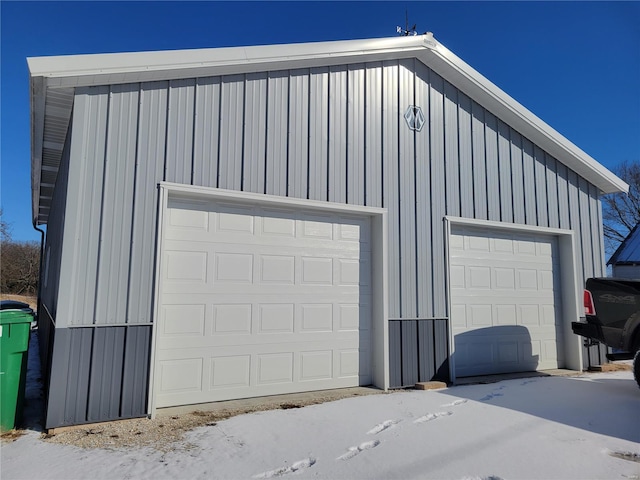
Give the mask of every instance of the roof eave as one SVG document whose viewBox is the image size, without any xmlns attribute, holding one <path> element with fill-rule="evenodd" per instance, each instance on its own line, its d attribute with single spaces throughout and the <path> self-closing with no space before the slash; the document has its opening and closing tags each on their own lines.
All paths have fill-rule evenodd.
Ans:
<svg viewBox="0 0 640 480">
<path fill-rule="evenodd" d="M 30 77 L 30 110 L 31 124 L 30 128 L 31 132 L 31 179 L 32 201 L 32 223 L 35 226 L 44 223 L 39 220 L 40 200 L 40 188 L 42 169 L 42 155 L 44 136 L 45 90 L 44 86 L 45 84 L 43 77 Z"/>
</svg>

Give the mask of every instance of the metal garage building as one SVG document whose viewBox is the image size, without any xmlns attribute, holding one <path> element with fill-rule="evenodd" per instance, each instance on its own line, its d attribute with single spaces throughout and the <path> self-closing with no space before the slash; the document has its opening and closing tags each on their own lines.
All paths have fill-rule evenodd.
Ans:
<svg viewBox="0 0 640 480">
<path fill-rule="evenodd" d="M 604 274 L 600 196 L 628 189 L 626 184 L 426 34 L 421 36 L 305 44 L 176 51 L 31 58 L 33 224 L 47 226 L 42 275 L 39 327 L 47 390 L 46 428 L 154 414 L 157 408 L 238 398 L 369 384 L 385 389 L 437 378 L 452 381 L 461 376 L 562 367 L 583 368 L 581 339 L 571 334 L 570 323 L 581 314 L 578 294 L 585 277 Z"/>
</svg>

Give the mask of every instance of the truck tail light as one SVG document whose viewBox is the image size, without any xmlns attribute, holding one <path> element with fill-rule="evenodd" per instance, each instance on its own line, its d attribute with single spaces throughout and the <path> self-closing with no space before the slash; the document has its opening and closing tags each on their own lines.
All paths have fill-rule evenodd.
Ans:
<svg viewBox="0 0 640 480">
<path fill-rule="evenodd" d="M 589 290 L 584 290 L 583 300 L 584 302 L 585 314 L 588 315 L 595 315 L 595 309 L 592 296 Z"/>
</svg>

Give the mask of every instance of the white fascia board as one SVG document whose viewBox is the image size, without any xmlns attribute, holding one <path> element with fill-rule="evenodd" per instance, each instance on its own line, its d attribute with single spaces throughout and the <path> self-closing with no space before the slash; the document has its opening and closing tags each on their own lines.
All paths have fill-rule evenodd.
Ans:
<svg viewBox="0 0 640 480">
<path fill-rule="evenodd" d="M 395 58 L 414 55 L 425 46 L 424 36 L 407 37 L 275 45 L 146 52 L 137 52 L 63 56 L 35 57 L 27 59 L 31 77 L 46 77 L 48 86 L 85 86 L 173 79 L 292 68 L 297 64 L 306 66 L 325 65 L 332 63 L 339 64 L 352 61 L 365 61 L 365 57 Z"/>
</svg>

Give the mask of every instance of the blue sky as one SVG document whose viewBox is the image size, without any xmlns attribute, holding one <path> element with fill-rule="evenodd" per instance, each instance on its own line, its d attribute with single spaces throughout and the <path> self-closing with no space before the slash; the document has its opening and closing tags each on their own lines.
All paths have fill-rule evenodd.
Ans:
<svg viewBox="0 0 640 480">
<path fill-rule="evenodd" d="M 640 2 L 418 2 L 412 1 L 362 2 L 151 2 L 17 2 L 2 0 L 0 4 L 1 86 L 1 130 L 0 197 L 4 219 L 11 223 L 13 237 L 18 240 L 40 239 L 31 224 L 29 94 L 26 58 L 33 56 L 195 48 L 336 40 L 396 36 L 396 25 L 405 25 L 405 10 L 419 32 L 431 31 L 440 42 L 554 128 L 605 166 L 613 168 L 622 161 L 640 161 Z"/>
</svg>

